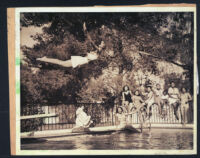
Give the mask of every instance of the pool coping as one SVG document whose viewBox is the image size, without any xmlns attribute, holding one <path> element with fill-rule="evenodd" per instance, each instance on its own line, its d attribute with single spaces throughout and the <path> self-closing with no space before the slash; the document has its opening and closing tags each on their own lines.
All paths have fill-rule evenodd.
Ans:
<svg viewBox="0 0 200 158">
<path fill-rule="evenodd" d="M 96 127 L 89 128 L 89 131 L 85 132 L 81 132 L 77 133 L 72 132 L 72 129 L 65 129 L 51 130 L 39 131 L 25 132 L 21 133 L 21 139 L 32 138 L 47 138 L 56 137 L 71 136 L 87 134 L 91 134 L 102 133 L 111 132 L 120 131 L 124 130 L 124 126 L 119 126 L 113 125 L 115 126 Z M 184 124 L 186 125 L 180 124 L 157 124 L 153 123 L 155 124 L 148 124 L 142 128 L 143 129 L 155 128 L 164 129 L 193 129 L 194 124 Z M 140 124 L 135 124 L 130 126 L 134 127 L 133 128 L 141 132 L 141 126 Z"/>
</svg>

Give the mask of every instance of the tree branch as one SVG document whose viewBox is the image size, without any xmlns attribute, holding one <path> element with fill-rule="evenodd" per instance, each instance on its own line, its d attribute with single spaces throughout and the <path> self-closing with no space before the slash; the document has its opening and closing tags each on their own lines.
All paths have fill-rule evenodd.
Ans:
<svg viewBox="0 0 200 158">
<path fill-rule="evenodd" d="M 183 68 L 184 69 L 188 70 L 189 68 L 190 70 L 190 66 L 188 65 L 186 65 L 180 64 L 174 61 L 170 60 L 157 56 L 144 52 L 140 51 L 139 54 L 142 54 L 150 56 L 154 58 L 155 58 L 168 62 Z"/>
</svg>

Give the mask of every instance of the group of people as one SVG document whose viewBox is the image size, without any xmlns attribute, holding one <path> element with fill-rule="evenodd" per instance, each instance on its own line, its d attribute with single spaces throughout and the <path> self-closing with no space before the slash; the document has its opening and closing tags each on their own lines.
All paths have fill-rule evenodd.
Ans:
<svg viewBox="0 0 200 158">
<path fill-rule="evenodd" d="M 117 113 L 115 113 L 120 121 L 121 126 L 122 125 L 127 124 L 128 120 L 128 117 L 132 114 L 136 112 L 142 113 L 141 111 L 145 109 L 146 113 L 146 119 L 150 118 L 151 114 L 151 109 L 152 105 L 156 104 L 158 107 L 158 111 L 161 117 L 163 116 L 163 108 L 166 103 L 173 108 L 174 114 L 176 119 L 179 120 L 178 109 L 180 109 L 181 115 L 181 121 L 183 124 L 188 123 L 189 119 L 189 102 L 193 100 L 189 92 L 187 92 L 186 88 L 182 87 L 180 92 L 177 87 L 175 87 L 175 82 L 171 82 L 170 86 L 167 91 L 163 91 L 160 84 L 156 84 L 156 86 L 155 87 L 151 86 L 147 86 L 146 88 L 146 92 L 141 92 L 140 90 L 136 90 L 133 95 L 132 92 L 127 85 L 123 87 L 122 98 L 122 106 L 121 106 L 117 108 Z M 76 114 L 76 127 L 90 127 L 90 126 L 93 122 L 90 116 L 87 115 L 84 111 L 84 106 L 82 106 L 77 109 Z M 141 121 L 144 121 L 142 114 L 139 116 L 140 122 L 142 118 L 143 120 Z"/>
<path fill-rule="evenodd" d="M 178 109 L 180 109 L 181 113 L 181 121 L 183 124 L 188 123 L 189 116 L 189 102 L 193 100 L 189 92 L 187 92 L 186 88 L 182 87 L 180 93 L 178 88 L 176 87 L 174 82 L 171 82 L 170 86 L 167 91 L 163 91 L 160 84 L 156 84 L 156 86 L 155 87 L 151 86 L 147 86 L 146 88 L 146 92 L 142 92 L 138 90 L 136 90 L 133 95 L 132 93 L 128 86 L 124 86 L 122 94 L 122 110 L 126 110 L 126 113 L 130 113 L 134 111 L 138 111 L 142 108 L 145 107 L 148 119 L 151 115 L 151 110 L 150 110 L 153 104 L 157 104 L 159 113 L 162 118 L 163 116 L 163 108 L 167 100 L 168 105 L 172 107 L 173 107 L 174 114 L 176 119 L 179 120 Z"/>
</svg>

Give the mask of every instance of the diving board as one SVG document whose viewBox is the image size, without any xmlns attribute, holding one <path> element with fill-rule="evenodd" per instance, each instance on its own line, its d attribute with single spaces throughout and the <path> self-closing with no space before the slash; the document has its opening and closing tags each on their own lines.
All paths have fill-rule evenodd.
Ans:
<svg viewBox="0 0 200 158">
<path fill-rule="evenodd" d="M 21 115 L 20 120 L 32 119 L 41 118 L 53 117 L 56 117 L 58 115 L 56 114 L 36 114 L 38 115 L 32 115 L 22 116 Z"/>
</svg>

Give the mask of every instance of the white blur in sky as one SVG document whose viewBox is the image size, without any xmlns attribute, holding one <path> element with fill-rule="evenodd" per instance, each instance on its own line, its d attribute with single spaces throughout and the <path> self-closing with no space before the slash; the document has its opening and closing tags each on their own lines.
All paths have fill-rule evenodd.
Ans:
<svg viewBox="0 0 200 158">
<path fill-rule="evenodd" d="M 22 27 L 21 31 L 20 32 L 20 45 L 22 46 L 26 45 L 25 46 L 29 47 L 33 47 L 33 45 L 37 43 L 37 42 L 33 40 L 30 36 L 32 35 L 36 35 L 36 33 L 40 33 L 44 32 L 42 30 L 43 27 L 40 27 L 30 26 L 28 27 Z"/>
</svg>

